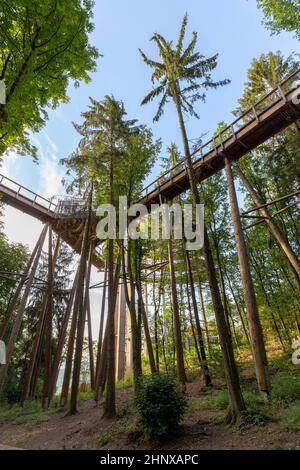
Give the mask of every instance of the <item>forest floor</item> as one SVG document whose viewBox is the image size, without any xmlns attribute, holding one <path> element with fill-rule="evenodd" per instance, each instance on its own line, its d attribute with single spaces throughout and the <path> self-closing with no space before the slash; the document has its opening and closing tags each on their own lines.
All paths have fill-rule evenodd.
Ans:
<svg viewBox="0 0 300 470">
<path fill-rule="evenodd" d="M 272 370 L 272 381 L 274 390 L 271 405 L 265 405 L 256 391 L 253 369 L 246 365 L 241 368 L 242 383 L 244 396 L 250 411 L 237 426 L 226 426 L 221 420 L 225 416 L 228 403 L 227 393 L 222 383 L 215 382 L 215 386 L 210 390 L 205 390 L 199 377 L 192 379 L 187 385 L 187 395 L 189 399 L 189 407 L 178 433 L 170 439 L 155 447 L 146 442 L 136 440 L 137 418 L 133 402 L 133 389 L 124 382 L 125 388 L 117 390 L 118 417 L 112 421 L 102 418 L 103 410 L 101 404 L 97 409 L 88 394 L 82 394 L 78 414 L 71 416 L 54 407 L 46 411 L 40 410 L 35 403 L 30 403 L 22 410 L 16 405 L 0 408 L 0 445 L 29 449 L 87 449 L 120 450 L 143 449 L 180 450 L 224 449 L 228 450 L 247 449 L 266 449 L 270 450 L 283 449 L 300 449 L 300 405 L 299 370 L 282 372 L 282 358 L 279 368 L 275 365 Z"/>
</svg>

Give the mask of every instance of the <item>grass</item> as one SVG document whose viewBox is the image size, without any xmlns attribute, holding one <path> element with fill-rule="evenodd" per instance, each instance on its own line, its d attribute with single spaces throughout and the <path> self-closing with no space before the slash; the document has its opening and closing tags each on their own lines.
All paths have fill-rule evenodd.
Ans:
<svg viewBox="0 0 300 470">
<path fill-rule="evenodd" d="M 117 390 L 121 390 L 131 388 L 133 385 L 133 376 L 132 374 L 129 374 L 125 375 L 124 379 L 121 380 L 117 382 L 116 387 Z"/>
<path fill-rule="evenodd" d="M 48 419 L 49 417 L 55 410 L 54 408 L 44 409 L 41 406 L 41 404 L 35 401 L 29 401 L 25 403 L 23 408 L 16 404 L 10 405 L 5 402 L 1 402 L 0 411 L 0 423 L 8 422 L 9 421 L 13 421 L 17 424 L 29 423 L 34 424 L 32 423 L 38 424 Z"/>
<path fill-rule="evenodd" d="M 110 440 L 110 436 L 108 432 L 106 431 L 102 431 L 99 435 L 96 440 L 96 444 L 98 448 L 100 448 L 106 445 Z"/>
<path fill-rule="evenodd" d="M 272 402 L 278 405 L 282 406 L 286 406 L 300 399 L 300 379 L 299 375 L 293 375 L 287 372 L 278 373 L 272 380 L 271 397 Z"/>
<path fill-rule="evenodd" d="M 300 430 L 300 400 L 291 405 L 290 405 L 286 411 L 285 415 L 281 422 L 281 425 L 289 430 L 298 431 Z"/>
</svg>

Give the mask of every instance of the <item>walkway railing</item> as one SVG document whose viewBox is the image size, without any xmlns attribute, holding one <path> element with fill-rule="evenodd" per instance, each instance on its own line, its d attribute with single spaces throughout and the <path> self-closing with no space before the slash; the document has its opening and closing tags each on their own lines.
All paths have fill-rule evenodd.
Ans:
<svg viewBox="0 0 300 470">
<path fill-rule="evenodd" d="M 32 205 L 39 205 L 46 209 L 47 211 L 51 212 L 55 212 L 56 208 L 56 204 L 50 200 L 40 195 L 20 184 L 3 175 L 0 174 L 0 185 L 4 186 L 7 189 L 14 193 L 15 198 L 22 197 L 29 200 Z"/>
<path fill-rule="evenodd" d="M 236 138 L 236 134 L 244 127 L 252 121 L 255 120 L 259 122 L 260 116 L 272 106 L 281 101 L 286 101 L 286 95 L 295 90 L 300 83 L 300 68 L 299 68 L 284 80 L 250 108 L 242 114 L 216 135 L 192 152 L 191 156 L 193 164 L 197 160 L 201 160 L 208 152 L 219 147 L 223 148 L 224 144 L 233 137 Z M 148 185 L 142 190 L 141 199 L 146 197 L 155 190 L 159 189 L 161 185 L 180 173 L 184 170 L 187 170 L 186 158 L 182 158 L 175 166 L 164 172 L 156 179 Z"/>
</svg>

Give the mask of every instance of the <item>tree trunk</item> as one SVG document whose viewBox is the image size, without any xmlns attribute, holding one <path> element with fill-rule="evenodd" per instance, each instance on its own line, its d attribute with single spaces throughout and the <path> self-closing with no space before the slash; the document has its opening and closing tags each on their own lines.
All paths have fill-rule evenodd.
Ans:
<svg viewBox="0 0 300 470">
<path fill-rule="evenodd" d="M 59 336 L 53 362 L 52 371 L 50 390 L 49 398 L 52 399 L 56 385 L 60 367 L 62 354 L 67 332 L 70 317 L 72 310 L 73 303 L 77 286 L 78 276 L 79 272 L 79 268 L 78 268 L 75 276 L 72 288 L 68 302 L 61 330 Z"/>
<path fill-rule="evenodd" d="M 239 262 L 241 275 L 244 291 L 244 296 L 248 318 L 252 350 L 257 380 L 259 389 L 267 401 L 269 392 L 269 384 L 267 360 L 262 329 L 258 312 L 255 293 L 252 279 L 250 269 L 247 250 L 239 213 L 237 198 L 234 185 L 231 163 L 228 157 L 224 157 L 231 210 Z"/>
<path fill-rule="evenodd" d="M 185 255 L 188 277 L 189 283 L 191 291 L 191 296 L 194 314 L 195 319 L 200 351 L 201 361 L 201 366 L 203 371 L 204 379 L 205 386 L 211 386 L 212 382 L 207 362 L 206 354 L 204 345 L 203 334 L 200 322 L 199 315 L 196 298 L 195 290 L 190 258 L 188 250 L 183 250 L 185 251 Z"/>
<path fill-rule="evenodd" d="M 186 389 L 186 376 L 184 364 L 184 358 L 182 341 L 180 320 L 179 311 L 178 300 L 176 288 L 176 280 L 174 264 L 173 253 L 173 245 L 171 235 L 168 240 L 168 253 L 169 259 L 170 279 L 172 298 L 173 315 L 174 335 L 176 352 L 177 360 L 177 374 L 183 393 Z"/>
<path fill-rule="evenodd" d="M 104 318 L 105 313 L 106 297 L 107 272 L 107 263 L 105 263 L 104 282 L 103 286 L 102 299 L 100 317 L 99 333 L 98 338 L 98 345 L 97 352 L 96 365 L 95 382 L 95 386 L 97 383 L 97 379 L 99 366 L 100 362 L 101 352 L 103 340 Z"/>
<path fill-rule="evenodd" d="M 50 403 L 50 392 L 51 374 L 52 352 L 52 332 L 53 310 L 53 293 L 54 273 L 56 261 L 58 254 L 60 242 L 58 237 L 55 248 L 55 252 L 53 254 L 53 249 L 52 230 L 50 226 L 49 228 L 48 258 L 48 272 L 47 295 L 48 298 L 45 319 L 45 360 L 44 373 L 43 396 L 42 403 L 43 407 L 48 407 Z"/>
<path fill-rule="evenodd" d="M 78 280 L 78 284 L 74 306 L 76 306 L 78 312 L 77 315 L 76 342 L 73 367 L 73 373 L 71 391 L 69 413 L 74 415 L 77 411 L 77 398 L 80 381 L 80 375 L 84 334 L 86 314 L 84 298 L 84 283 L 87 267 L 87 263 L 90 241 L 91 212 L 92 208 L 92 201 L 93 187 L 91 187 L 89 197 L 88 205 L 87 209 L 88 211 L 86 219 L 82 241 L 80 259 Z"/>
</svg>

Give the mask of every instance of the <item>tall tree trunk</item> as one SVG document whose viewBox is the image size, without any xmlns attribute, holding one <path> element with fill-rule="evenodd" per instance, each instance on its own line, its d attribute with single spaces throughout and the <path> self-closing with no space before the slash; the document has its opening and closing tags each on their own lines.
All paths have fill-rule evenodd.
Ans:
<svg viewBox="0 0 300 470">
<path fill-rule="evenodd" d="M 230 400 L 230 412 L 232 422 L 236 420 L 241 412 L 245 410 L 245 405 L 240 386 L 239 378 L 230 337 L 226 323 L 226 320 L 220 294 L 213 257 L 212 255 L 208 233 L 204 225 L 204 248 L 205 262 L 209 283 L 213 306 L 215 312 L 218 331 L 223 357 L 225 374 Z M 201 203 L 200 197 L 196 183 L 186 130 L 179 98 L 179 90 L 175 89 L 173 95 L 177 110 L 182 138 L 184 147 L 184 152 L 187 164 L 188 175 L 192 196 L 194 206 Z"/>
<path fill-rule="evenodd" d="M 53 275 L 55 268 L 53 261 L 56 263 L 56 259 L 54 260 L 57 256 L 59 248 L 59 239 L 57 239 L 57 243 L 55 249 L 56 254 L 53 256 L 53 249 L 52 230 L 50 226 L 49 228 L 48 258 L 48 271 L 47 294 L 47 304 L 45 318 L 45 358 L 44 373 L 43 396 L 42 403 L 43 407 L 48 407 L 50 403 L 49 399 L 50 391 L 51 372 L 52 352 L 52 331 L 53 309 L 53 281 L 54 283 Z"/>
<path fill-rule="evenodd" d="M 94 245 L 93 240 L 90 245 L 90 252 L 89 256 L 87 273 L 86 278 L 84 308 L 86 311 L 88 334 L 89 358 L 90 366 L 90 385 L 92 390 L 94 390 L 95 381 L 94 358 L 93 344 L 92 331 L 91 312 L 90 307 L 90 298 L 89 291 L 90 279 L 92 263 L 92 259 L 94 251 Z"/>
<path fill-rule="evenodd" d="M 100 381 L 100 368 L 101 358 L 104 341 L 103 337 L 104 325 L 104 320 L 106 301 L 106 295 L 107 273 L 107 263 L 105 263 L 104 284 L 103 286 L 102 299 L 100 318 L 99 332 L 98 341 L 97 355 L 96 362 L 95 385 L 95 397 L 96 403 L 98 400 L 98 393 Z"/>
<path fill-rule="evenodd" d="M 171 235 L 168 240 L 168 251 L 170 274 L 170 279 L 172 298 L 173 317 L 174 333 L 175 344 L 177 361 L 177 371 L 178 379 L 181 385 L 182 391 L 186 391 L 186 376 L 184 364 L 184 358 L 182 341 L 181 330 L 178 301 L 176 286 L 176 280 L 174 263 L 173 252 L 173 245 Z"/>
<path fill-rule="evenodd" d="M 202 285 L 201 280 L 199 275 L 198 280 L 198 291 L 199 295 L 198 295 L 200 302 L 200 304 L 202 315 L 204 326 L 206 337 L 207 344 L 207 348 L 209 353 L 210 358 L 211 356 L 211 344 L 209 334 L 207 317 L 206 312 L 206 310 L 203 297 Z"/>
<path fill-rule="evenodd" d="M 191 291 L 191 296 L 196 326 L 199 344 L 201 360 L 201 365 L 203 372 L 205 386 L 211 386 L 212 382 L 207 362 L 206 354 L 204 345 L 203 334 L 200 322 L 199 315 L 196 298 L 194 282 L 192 271 L 191 264 L 190 256 L 188 251 L 184 249 L 185 255 L 187 271 L 189 283 Z"/>
<path fill-rule="evenodd" d="M 269 384 L 267 360 L 262 329 L 260 321 L 254 288 L 250 270 L 248 255 L 244 236 L 240 218 L 231 165 L 229 158 L 224 157 L 230 203 L 235 236 L 241 275 L 244 292 L 244 296 L 248 318 L 252 350 L 256 374 L 259 389 L 267 401 L 269 392 Z"/>
<path fill-rule="evenodd" d="M 116 414 L 115 391 L 115 341 L 114 316 L 120 273 L 120 261 L 118 256 L 116 267 L 114 273 L 114 245 L 113 240 L 108 239 L 109 246 L 108 253 L 108 301 L 107 324 L 107 362 L 106 389 L 104 407 L 104 416 L 107 418 L 113 418 Z"/>
<path fill-rule="evenodd" d="M 93 185 L 91 186 L 87 207 L 87 214 L 84 229 L 82 241 L 80 259 L 78 281 L 78 285 L 74 305 L 77 309 L 76 341 L 73 368 L 72 384 L 71 389 L 69 414 L 75 414 L 77 411 L 77 399 L 80 380 L 80 376 L 83 346 L 86 315 L 86 306 L 84 300 L 84 284 L 87 268 L 87 260 L 89 251 L 92 203 Z"/>
<path fill-rule="evenodd" d="M 264 218 L 270 232 L 278 242 L 279 247 L 288 260 L 292 268 L 292 271 L 295 276 L 298 285 L 300 281 L 300 262 L 299 260 L 293 251 L 287 239 L 283 233 L 270 214 L 267 207 L 262 207 L 258 210 Z M 249 193 L 256 206 L 259 207 L 265 204 L 265 202 L 258 194 L 252 186 L 247 178 L 238 165 L 236 164 L 235 168 L 238 176 Z"/>
<path fill-rule="evenodd" d="M 55 353 L 53 362 L 51 380 L 50 390 L 49 397 L 51 401 L 52 399 L 56 385 L 60 367 L 63 349 L 64 347 L 70 317 L 72 310 L 75 294 L 77 287 L 78 276 L 79 272 L 79 267 L 76 272 L 76 273 L 71 291 L 66 310 L 59 336 Z"/>
</svg>

